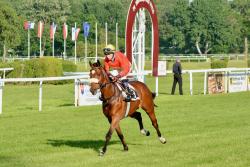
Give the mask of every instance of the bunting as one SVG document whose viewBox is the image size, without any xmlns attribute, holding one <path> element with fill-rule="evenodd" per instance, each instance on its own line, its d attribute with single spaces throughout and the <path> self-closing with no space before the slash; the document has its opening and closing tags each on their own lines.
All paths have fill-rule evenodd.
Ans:
<svg viewBox="0 0 250 167">
<path fill-rule="evenodd" d="M 80 33 L 80 28 L 78 28 L 72 27 L 72 41 L 76 41 L 78 37 L 79 31 Z"/>
<path fill-rule="evenodd" d="M 55 38 L 54 37 L 56 30 L 57 26 L 58 25 L 54 24 L 54 21 L 53 23 L 50 27 L 50 38 L 51 40 Z"/>
<path fill-rule="evenodd" d="M 34 24 L 34 22 L 26 21 L 24 23 L 24 29 L 26 30 L 30 29 L 34 29 L 35 22 Z"/>
<path fill-rule="evenodd" d="M 42 35 L 44 27 L 44 23 L 41 21 L 39 21 L 38 26 L 38 31 L 37 35 L 40 39 L 42 36 Z"/>
<path fill-rule="evenodd" d="M 65 23 L 64 22 L 63 29 L 63 39 L 66 40 L 68 35 L 68 25 Z"/>
</svg>

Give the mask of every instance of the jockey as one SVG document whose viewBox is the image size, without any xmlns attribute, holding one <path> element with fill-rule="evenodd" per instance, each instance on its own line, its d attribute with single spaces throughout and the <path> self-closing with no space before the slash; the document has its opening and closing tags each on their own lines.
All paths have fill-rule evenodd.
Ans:
<svg viewBox="0 0 250 167">
<path fill-rule="evenodd" d="M 133 92 L 129 87 L 128 84 L 128 80 L 123 80 L 122 79 L 125 79 L 128 73 L 130 72 L 131 68 L 131 64 L 127 58 L 122 52 L 118 51 L 116 51 L 114 46 L 110 44 L 103 49 L 103 51 L 105 56 L 104 63 L 104 68 L 107 73 L 113 81 L 117 81 L 121 79 L 122 80 L 123 86 L 126 90 L 126 94 L 125 101 L 127 102 L 131 101 L 131 98 L 135 98 L 135 96 Z M 110 71 L 112 70 L 110 69 L 114 70 L 115 71 Z M 117 73 L 115 74 L 114 72 L 115 72 Z"/>
</svg>

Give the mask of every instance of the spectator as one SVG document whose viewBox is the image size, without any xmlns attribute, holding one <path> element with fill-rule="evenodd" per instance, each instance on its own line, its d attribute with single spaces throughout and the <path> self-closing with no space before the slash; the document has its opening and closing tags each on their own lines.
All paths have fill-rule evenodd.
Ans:
<svg viewBox="0 0 250 167">
<path fill-rule="evenodd" d="M 175 63 L 173 65 L 173 73 L 174 75 L 173 80 L 174 78 L 173 82 L 171 95 L 174 95 L 175 91 L 176 85 L 178 82 L 179 88 L 179 94 L 182 95 L 183 95 L 182 84 L 182 69 L 181 65 L 180 60 L 181 59 L 177 58 Z"/>
</svg>

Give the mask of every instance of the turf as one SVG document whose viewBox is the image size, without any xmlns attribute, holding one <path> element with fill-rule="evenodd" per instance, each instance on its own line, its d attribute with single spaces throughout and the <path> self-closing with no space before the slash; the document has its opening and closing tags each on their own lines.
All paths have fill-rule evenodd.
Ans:
<svg viewBox="0 0 250 167">
<path fill-rule="evenodd" d="M 250 106 L 249 100 L 250 96 L 250 92 L 237 93 L 217 95 L 200 95 L 198 90 L 195 96 L 191 96 L 186 93 L 183 97 L 178 95 L 172 96 L 168 94 L 171 80 L 170 78 L 160 78 L 159 95 L 155 101 L 158 106 L 156 113 L 161 132 L 167 138 L 168 143 L 164 145 L 160 143 L 147 115 L 141 110 L 145 127 L 152 133 L 149 137 L 142 136 L 139 131 L 138 125 L 136 121 L 130 118 L 125 119 L 121 121 L 121 127 L 129 148 L 129 152 L 124 152 L 121 144 L 116 134 L 113 135 L 106 154 L 103 158 L 98 156 L 98 150 L 103 146 L 105 135 L 109 127 L 108 122 L 102 113 L 100 106 L 82 107 L 74 107 L 73 103 L 74 101 L 74 88 L 72 84 L 55 86 L 51 85 L 44 85 L 43 104 L 43 111 L 38 113 L 38 85 L 21 86 L 7 85 L 4 87 L 3 106 L 3 112 L 0 116 L 0 167 L 77 167 L 81 166 L 94 167 L 104 166 L 115 167 L 139 167 L 143 166 L 158 167 L 164 166 L 177 167 L 219 167 L 246 167 L 250 166 L 250 114 L 249 110 Z M 147 82 L 153 90 L 154 87 L 153 79 L 147 77 Z"/>
</svg>

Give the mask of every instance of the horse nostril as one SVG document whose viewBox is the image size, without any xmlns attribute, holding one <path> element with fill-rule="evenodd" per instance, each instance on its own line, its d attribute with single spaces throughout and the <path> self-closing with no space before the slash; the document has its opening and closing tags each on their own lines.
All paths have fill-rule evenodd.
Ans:
<svg viewBox="0 0 250 167">
<path fill-rule="evenodd" d="M 90 88 L 90 91 L 92 95 L 95 95 L 97 91 L 93 89 Z"/>
</svg>

